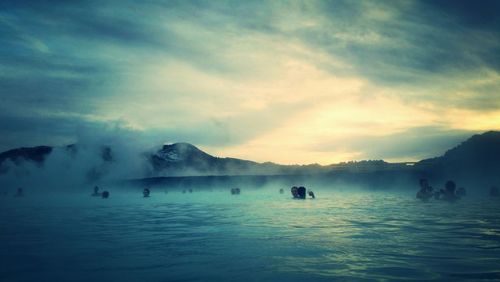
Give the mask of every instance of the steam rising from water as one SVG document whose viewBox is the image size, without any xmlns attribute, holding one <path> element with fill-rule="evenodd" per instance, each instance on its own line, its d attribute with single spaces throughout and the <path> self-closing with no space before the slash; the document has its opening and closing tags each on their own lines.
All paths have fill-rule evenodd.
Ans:
<svg viewBox="0 0 500 282">
<path fill-rule="evenodd" d="M 45 193 L 56 190 L 73 191 L 81 191 L 82 187 L 103 183 L 109 183 L 121 179 L 140 178 L 151 174 L 152 169 L 147 159 L 145 148 L 152 148 L 145 142 L 139 142 L 128 134 L 118 134 L 113 137 L 112 133 L 90 138 L 83 135 L 75 145 L 54 147 L 51 153 L 47 155 L 43 163 L 38 163 L 28 160 L 19 160 L 14 161 L 7 159 L 2 164 L 4 173 L 0 175 L 0 186 L 10 190 L 20 187 L 33 191 L 41 191 Z"/>
</svg>

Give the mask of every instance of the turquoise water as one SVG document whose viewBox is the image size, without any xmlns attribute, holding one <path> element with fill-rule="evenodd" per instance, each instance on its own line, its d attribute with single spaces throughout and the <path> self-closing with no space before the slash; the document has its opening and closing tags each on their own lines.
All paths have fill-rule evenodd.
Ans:
<svg viewBox="0 0 500 282">
<path fill-rule="evenodd" d="M 454 280 L 500 279 L 500 199 L 466 199 L 456 203 L 436 202 L 423 203 L 415 200 L 414 193 L 365 192 L 349 193 L 316 191 L 316 200 L 292 200 L 288 193 L 280 194 L 273 188 L 254 191 L 243 190 L 241 195 L 231 196 L 229 191 L 199 192 L 184 194 L 177 192 L 164 193 L 153 190 L 151 198 L 141 198 L 141 193 L 121 193 L 111 190 L 111 197 L 105 200 L 84 195 L 45 196 L 29 195 L 23 198 L 0 197 L 0 281 L 280 281 L 320 281 Z"/>
</svg>

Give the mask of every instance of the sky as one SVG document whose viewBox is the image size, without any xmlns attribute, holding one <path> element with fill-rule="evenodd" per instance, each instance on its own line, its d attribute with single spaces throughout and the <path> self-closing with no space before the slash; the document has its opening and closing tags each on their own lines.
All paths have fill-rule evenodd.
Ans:
<svg viewBox="0 0 500 282">
<path fill-rule="evenodd" d="M 145 147 L 175 142 L 189 142 L 214 155 L 288 164 L 328 164 L 351 160 L 380 159 L 391 161 L 413 161 L 440 155 L 473 134 L 500 128 L 500 1 L 435 0 L 431 1 L 75 1 L 16 1 L 2 0 L 0 6 L 0 151 L 23 146 L 50 145 L 59 146 L 91 139 L 121 138 Z"/>
</svg>

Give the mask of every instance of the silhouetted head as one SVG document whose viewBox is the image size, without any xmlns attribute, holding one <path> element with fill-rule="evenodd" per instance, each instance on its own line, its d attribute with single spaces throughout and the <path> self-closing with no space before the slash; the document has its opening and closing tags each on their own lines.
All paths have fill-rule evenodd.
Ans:
<svg viewBox="0 0 500 282">
<path fill-rule="evenodd" d="M 143 196 L 145 197 L 149 197 L 150 195 L 150 190 L 147 188 L 146 187 L 143 191 Z"/>
<path fill-rule="evenodd" d="M 306 188 L 301 186 L 302 187 L 300 187 L 297 189 L 298 197 L 302 199 L 305 199 L 306 195 Z"/>
<path fill-rule="evenodd" d="M 445 187 L 446 191 L 449 192 L 454 192 L 456 188 L 456 185 L 454 181 L 450 180 L 446 182 Z"/>
<path fill-rule="evenodd" d="M 110 193 L 107 191 L 103 191 L 101 195 L 103 199 L 105 199 L 109 197 Z"/>
<path fill-rule="evenodd" d="M 315 195 L 313 191 L 311 189 L 309 192 L 308 190 L 308 195 L 314 199 L 315 197 Z"/>
<path fill-rule="evenodd" d="M 298 188 L 295 186 L 294 185 L 291 189 L 292 196 L 295 198 L 298 198 Z"/>
</svg>

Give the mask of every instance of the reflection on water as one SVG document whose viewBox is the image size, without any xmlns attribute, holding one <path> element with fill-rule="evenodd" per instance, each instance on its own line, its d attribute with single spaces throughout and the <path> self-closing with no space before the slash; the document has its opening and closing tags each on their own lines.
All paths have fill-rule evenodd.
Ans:
<svg viewBox="0 0 500 282">
<path fill-rule="evenodd" d="M 414 199 L 414 195 L 393 195 L 386 193 L 360 193 L 354 194 L 326 192 L 317 193 L 317 200 L 292 200 L 289 194 L 280 194 L 276 190 L 242 191 L 242 195 L 232 196 L 227 192 L 153 193 L 151 198 L 142 198 L 142 194 L 112 194 L 110 199 L 104 200 L 83 195 L 79 196 L 48 197 L 34 196 L 21 199 L 0 198 L 0 281 L 205 281 L 209 280 L 274 281 L 389 280 L 500 279 L 500 203 L 487 199 L 468 199 L 453 204 L 438 202 L 423 203 Z"/>
</svg>

